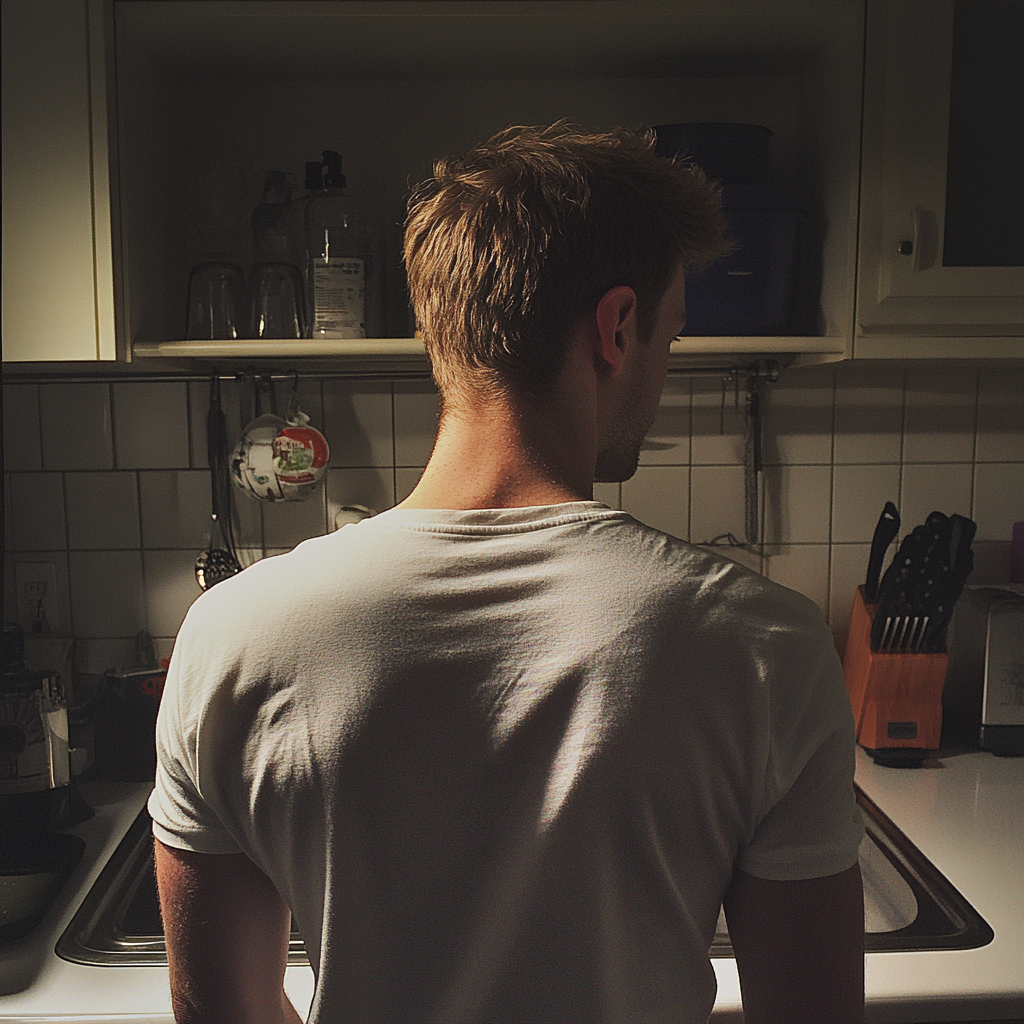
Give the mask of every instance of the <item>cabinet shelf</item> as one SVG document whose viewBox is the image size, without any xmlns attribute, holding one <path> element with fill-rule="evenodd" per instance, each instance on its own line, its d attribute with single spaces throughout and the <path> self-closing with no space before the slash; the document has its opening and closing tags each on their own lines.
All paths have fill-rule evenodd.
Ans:
<svg viewBox="0 0 1024 1024">
<path fill-rule="evenodd" d="M 132 352 L 136 359 L 168 358 L 349 358 L 361 360 L 405 361 L 426 358 L 423 343 L 419 338 L 375 338 L 371 339 L 265 339 L 187 340 L 146 342 L 136 341 Z M 820 337 L 788 336 L 782 337 L 682 337 L 672 343 L 670 357 L 673 364 L 690 356 L 727 355 L 830 355 L 841 357 L 845 352 L 845 339 L 841 337 Z"/>
</svg>

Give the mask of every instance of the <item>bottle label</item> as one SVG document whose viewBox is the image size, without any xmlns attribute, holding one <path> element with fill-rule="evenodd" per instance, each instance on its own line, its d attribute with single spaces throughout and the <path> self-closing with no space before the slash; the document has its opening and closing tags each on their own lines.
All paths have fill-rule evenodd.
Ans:
<svg viewBox="0 0 1024 1024">
<path fill-rule="evenodd" d="M 363 259 L 352 257 L 338 257 L 327 259 L 318 256 L 314 261 L 314 302 L 315 312 L 313 337 L 318 338 L 365 338 L 365 267 Z"/>
</svg>

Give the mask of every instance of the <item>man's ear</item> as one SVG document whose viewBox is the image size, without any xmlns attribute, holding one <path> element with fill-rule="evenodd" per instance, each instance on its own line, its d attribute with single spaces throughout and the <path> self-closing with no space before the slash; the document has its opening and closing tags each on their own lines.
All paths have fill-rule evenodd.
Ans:
<svg viewBox="0 0 1024 1024">
<path fill-rule="evenodd" d="M 598 302 L 595 315 L 598 337 L 595 347 L 595 359 L 600 371 L 609 376 L 614 376 L 621 372 L 628 349 L 637 342 L 637 301 L 635 291 L 629 286 L 616 286 L 607 291 Z"/>
</svg>

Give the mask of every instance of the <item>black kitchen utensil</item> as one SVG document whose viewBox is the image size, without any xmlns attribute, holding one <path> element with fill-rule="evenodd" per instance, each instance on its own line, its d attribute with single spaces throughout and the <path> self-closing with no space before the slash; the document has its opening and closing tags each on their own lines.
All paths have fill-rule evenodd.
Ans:
<svg viewBox="0 0 1024 1024">
<path fill-rule="evenodd" d="M 977 529 L 976 522 L 955 514 L 948 518 L 948 568 L 937 582 L 928 607 L 929 623 L 924 639 L 925 649 L 939 651 L 946 650 L 946 633 L 955 605 L 974 566 L 972 543 Z"/>
<path fill-rule="evenodd" d="M 877 598 L 883 559 L 886 551 L 898 534 L 901 523 L 899 512 L 893 502 L 887 501 L 877 523 L 873 536 L 865 585 L 865 594 L 868 601 L 872 602 Z"/>
<path fill-rule="evenodd" d="M 872 650 L 888 653 L 932 653 L 945 651 L 946 628 L 954 606 L 973 565 L 973 555 L 970 545 L 976 531 L 973 521 L 957 515 L 949 517 L 935 510 L 925 522 L 906 536 L 879 587 L 878 602 L 871 630 Z"/>
<path fill-rule="evenodd" d="M 211 532 L 207 550 L 197 557 L 195 565 L 196 580 L 204 591 L 241 571 L 241 566 L 235 552 L 230 520 L 229 490 L 226 486 L 226 428 L 220 398 L 219 377 L 212 375 L 210 405 L 207 420 L 207 443 L 211 480 Z"/>
</svg>

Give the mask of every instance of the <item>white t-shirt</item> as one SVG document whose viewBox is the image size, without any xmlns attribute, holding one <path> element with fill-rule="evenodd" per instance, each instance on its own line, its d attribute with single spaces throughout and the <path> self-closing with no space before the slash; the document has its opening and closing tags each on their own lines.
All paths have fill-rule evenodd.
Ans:
<svg viewBox="0 0 1024 1024">
<path fill-rule="evenodd" d="M 392 510 L 257 564 L 197 599 L 179 632 L 158 721 L 158 774 L 150 805 L 156 836 L 167 845 L 210 854 L 244 852 L 270 877 L 292 909 L 319 980 L 309 1020 L 326 1024 L 705 1022 L 715 998 L 715 978 L 707 955 L 723 895 L 736 868 L 772 880 L 837 874 L 855 864 L 862 827 L 853 796 L 854 738 L 851 712 L 828 629 L 813 602 L 723 558 L 665 535 L 595 501 L 490 511 Z"/>
</svg>

